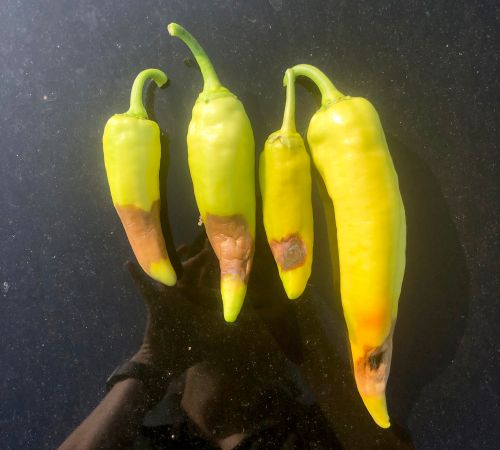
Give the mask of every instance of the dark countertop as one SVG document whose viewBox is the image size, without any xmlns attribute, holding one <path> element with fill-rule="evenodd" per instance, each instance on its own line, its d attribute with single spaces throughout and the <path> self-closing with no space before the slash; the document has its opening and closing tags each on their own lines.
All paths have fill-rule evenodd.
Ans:
<svg viewBox="0 0 500 450">
<path fill-rule="evenodd" d="M 388 397 L 390 413 L 405 439 L 420 449 L 494 449 L 500 440 L 498 376 L 499 308 L 499 263 L 498 102 L 499 98 L 498 7 L 494 2 L 293 0 L 135 1 L 4 0 L 0 9 L 0 239 L 0 367 L 0 425 L 1 447 L 11 449 L 54 448 L 92 409 L 104 393 L 104 381 L 114 367 L 133 352 L 140 343 L 144 322 L 144 308 L 122 265 L 132 255 L 111 203 L 103 165 L 101 135 L 108 116 L 126 110 L 131 82 L 138 71 L 149 66 L 163 68 L 171 80 L 168 88 L 155 92 L 155 115 L 162 129 L 168 132 L 171 158 L 168 182 L 169 212 L 175 243 L 190 241 L 196 234 L 198 217 L 187 166 L 185 136 L 193 102 L 202 85 L 198 71 L 182 63 L 191 56 L 185 46 L 168 36 L 165 25 L 174 20 L 186 26 L 203 44 L 222 80 L 243 102 L 251 120 L 259 153 L 267 135 L 281 125 L 284 91 L 281 85 L 284 69 L 302 61 L 327 71 L 341 91 L 370 99 L 380 114 L 399 176 L 408 219 L 408 267 L 401 299 Z M 355 395 L 352 407 L 337 407 L 334 428 L 347 449 L 387 448 L 388 434 L 372 425 Z M 299 85 L 297 121 L 302 132 L 317 104 L 317 97 Z M 316 258 L 327 258 L 320 248 Z M 355 389 L 350 380 L 344 390 Z"/>
</svg>

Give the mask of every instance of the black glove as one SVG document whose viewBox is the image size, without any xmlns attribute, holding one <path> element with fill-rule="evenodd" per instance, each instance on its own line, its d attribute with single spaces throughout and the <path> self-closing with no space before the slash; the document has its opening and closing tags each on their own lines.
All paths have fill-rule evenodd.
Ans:
<svg viewBox="0 0 500 450">
<path fill-rule="evenodd" d="M 147 322 L 143 342 L 138 352 L 132 357 L 132 361 L 152 365 L 161 372 L 178 373 L 203 358 L 205 343 L 203 337 L 210 333 L 210 328 L 216 324 L 220 325 L 222 318 L 216 285 L 218 276 L 217 259 L 206 242 L 202 249 L 182 263 L 183 273 L 176 286 L 168 287 L 152 279 L 134 262 L 127 261 L 126 265 L 134 281 L 144 300 L 147 311 Z M 188 253 L 188 247 L 182 246 L 177 250 L 180 260 Z"/>
</svg>

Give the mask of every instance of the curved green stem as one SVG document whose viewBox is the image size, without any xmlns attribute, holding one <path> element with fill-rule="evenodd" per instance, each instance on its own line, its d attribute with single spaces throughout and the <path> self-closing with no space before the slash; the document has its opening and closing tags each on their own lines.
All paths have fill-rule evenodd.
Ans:
<svg viewBox="0 0 500 450">
<path fill-rule="evenodd" d="M 135 79 L 131 90 L 130 101 L 130 109 L 124 114 L 140 118 L 148 119 L 148 115 L 144 107 L 142 99 L 144 83 L 148 79 L 153 79 L 159 87 L 163 86 L 167 82 L 168 78 L 164 72 L 158 69 L 147 69 L 140 72 Z"/>
<path fill-rule="evenodd" d="M 196 60 L 201 70 L 204 81 L 204 86 L 203 91 L 206 92 L 215 90 L 222 86 L 210 60 L 201 46 L 195 38 L 185 29 L 182 26 L 175 23 L 170 23 L 167 28 L 170 35 L 177 37 L 183 41 L 188 46 Z"/>
<path fill-rule="evenodd" d="M 303 76 L 310 78 L 317 86 L 322 96 L 322 106 L 324 107 L 336 102 L 345 97 L 333 84 L 325 74 L 317 68 L 311 65 L 305 64 L 299 64 L 290 69 L 296 77 Z"/>
<path fill-rule="evenodd" d="M 285 74 L 284 84 L 286 87 L 286 100 L 284 112 L 283 122 L 281 130 L 288 133 L 292 133 L 296 132 L 295 119 L 295 79 L 292 70 L 288 69 Z"/>
</svg>

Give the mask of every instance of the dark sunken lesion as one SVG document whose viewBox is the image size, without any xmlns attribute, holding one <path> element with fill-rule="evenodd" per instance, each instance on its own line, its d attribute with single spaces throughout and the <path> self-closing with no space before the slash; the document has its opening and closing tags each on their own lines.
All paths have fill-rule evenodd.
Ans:
<svg viewBox="0 0 500 450">
<path fill-rule="evenodd" d="M 393 322 L 390 333 L 381 345 L 377 347 L 373 347 L 365 350 L 364 355 L 357 360 L 354 365 L 354 369 L 356 381 L 358 388 L 363 395 L 378 395 L 384 392 L 387 380 L 389 375 L 392 356 L 392 343 L 394 324 Z"/>
<path fill-rule="evenodd" d="M 379 367 L 384 358 L 384 353 L 386 352 L 378 352 L 373 354 L 368 357 L 368 364 L 371 370 L 377 370 Z"/>
<path fill-rule="evenodd" d="M 245 219 L 242 215 L 223 216 L 212 215 L 207 213 L 204 220 L 208 238 L 219 261 L 221 272 L 221 277 L 228 276 L 237 276 L 245 283 L 247 283 L 251 269 L 255 247 L 253 238 L 250 232 L 249 227 Z"/>
<path fill-rule="evenodd" d="M 306 260 L 307 252 L 305 244 L 298 234 L 293 234 L 279 241 L 274 240 L 270 242 L 270 244 L 274 258 L 281 268 L 282 270 L 286 271 L 294 269 L 304 264 Z"/>
</svg>

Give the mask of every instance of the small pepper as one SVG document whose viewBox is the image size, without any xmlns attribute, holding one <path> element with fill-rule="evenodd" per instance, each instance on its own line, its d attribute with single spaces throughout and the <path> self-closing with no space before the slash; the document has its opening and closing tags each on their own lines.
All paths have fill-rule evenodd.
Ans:
<svg viewBox="0 0 500 450">
<path fill-rule="evenodd" d="M 221 275 L 221 290 L 225 321 L 230 322 L 235 321 L 241 309 L 245 296 L 254 253 L 255 229 L 255 159 L 254 139 L 251 125 L 242 103 L 226 88 L 222 86 L 210 61 L 202 48 L 193 36 L 178 24 L 172 23 L 167 27 L 170 34 L 179 38 L 189 47 L 200 67 L 204 81 L 204 87 L 194 105 L 187 136 L 188 160 L 197 205 L 210 242 L 219 260 Z"/>
<path fill-rule="evenodd" d="M 103 144 L 105 165 L 113 203 L 120 218 L 135 255 L 143 270 L 156 280 L 170 286 L 176 285 L 176 275 L 169 258 L 161 229 L 160 212 L 159 174 L 161 153 L 160 132 L 158 125 L 149 119 L 142 102 L 142 92 L 145 81 L 151 77 L 159 87 L 166 83 L 168 77 L 159 69 L 147 69 L 138 74 L 132 86 L 129 110 L 122 114 L 115 114 L 108 121 L 104 129 Z"/>
<path fill-rule="evenodd" d="M 392 354 L 392 342 L 405 266 L 406 229 L 405 214 L 397 177 L 378 114 L 370 102 L 365 99 L 346 96 L 339 92 L 321 70 L 309 65 L 297 65 L 291 69 L 295 77 L 302 76 L 310 78 L 318 87 L 322 96 L 322 105 L 310 121 L 307 137 L 313 160 L 323 180 L 335 213 L 339 257 L 341 298 L 349 336 L 356 384 L 366 407 L 378 425 L 384 428 L 391 426 L 387 410 L 385 392 Z"/>
<path fill-rule="evenodd" d="M 271 134 L 266 141 L 264 149 L 260 157 L 259 169 L 260 183 L 263 205 L 263 217 L 267 238 L 277 265 L 282 282 L 289 299 L 297 299 L 303 292 L 311 273 L 314 234 L 311 189 L 310 159 L 302 138 L 295 128 L 295 89 L 292 72 L 287 70 L 286 76 L 287 82 L 285 111 L 281 129 Z"/>
</svg>

